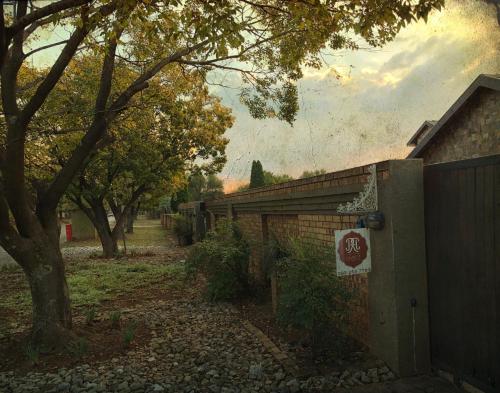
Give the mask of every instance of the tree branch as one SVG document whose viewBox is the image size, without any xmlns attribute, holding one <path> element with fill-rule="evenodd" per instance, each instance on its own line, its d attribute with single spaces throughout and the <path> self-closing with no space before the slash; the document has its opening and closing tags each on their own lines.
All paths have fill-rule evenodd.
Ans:
<svg viewBox="0 0 500 393">
<path fill-rule="evenodd" d="M 9 41 L 6 35 L 5 19 L 4 14 L 3 6 L 4 5 L 0 6 L 0 70 L 4 63 L 4 62 L 8 49 Z"/>
<path fill-rule="evenodd" d="M 10 219 L 9 208 L 5 199 L 3 187 L 1 183 L 2 179 L 0 177 L 0 244 L 22 267 L 24 264 L 20 251 L 25 245 L 26 240 L 21 237 L 11 224 Z"/>
<path fill-rule="evenodd" d="M 53 2 L 41 8 L 39 8 L 32 12 L 15 21 L 12 25 L 7 28 L 7 35 L 13 36 L 17 33 L 33 23 L 41 19 L 61 11 L 80 6 L 92 2 L 92 0 L 61 0 L 59 1 Z M 23 1 L 19 3 L 26 2 Z"/>
<path fill-rule="evenodd" d="M 176 62 L 183 57 L 201 48 L 210 42 L 208 39 L 193 46 L 182 49 L 177 51 L 173 54 L 161 60 L 133 82 L 112 104 L 108 112 L 108 121 L 114 119 L 118 113 L 128 102 L 134 95 L 148 86 L 148 81 L 152 78 L 166 66 L 171 63 Z"/>
<path fill-rule="evenodd" d="M 115 226 L 112 232 L 112 236 L 116 236 L 121 232 L 124 221 L 127 215 L 128 211 L 131 207 L 141 196 L 145 192 L 147 188 L 145 184 L 143 184 L 136 189 L 132 194 L 131 197 L 125 206 L 119 214 L 119 217 L 116 217 L 115 213 L 113 212 L 115 216 L 116 222 Z M 111 208 L 114 202 L 111 198 L 107 199 Z M 117 208 L 116 204 L 114 207 Z"/>
<path fill-rule="evenodd" d="M 195 45 L 182 49 L 163 59 L 140 76 L 124 91 L 119 95 L 115 101 L 111 104 L 104 117 L 98 116 L 98 111 L 91 125 L 79 144 L 52 183 L 41 201 L 48 208 L 55 208 L 75 174 L 80 170 L 82 164 L 90 152 L 97 147 L 95 146 L 105 134 L 110 123 L 115 119 L 119 112 L 125 108 L 129 101 L 134 95 L 148 86 L 148 81 L 152 78 L 166 66 L 206 45 L 210 40 L 205 40 Z"/>
<path fill-rule="evenodd" d="M 113 3 L 103 6 L 90 18 L 85 18 L 81 27 L 76 28 L 58 57 L 45 79 L 38 87 L 31 99 L 22 110 L 21 117 L 24 124 L 28 123 L 36 112 L 41 106 L 56 84 L 59 80 L 67 66 L 72 59 L 78 48 L 81 43 L 90 31 L 91 25 L 95 20 L 109 15 L 114 12 L 116 5 Z"/>
<path fill-rule="evenodd" d="M 68 43 L 69 40 L 65 40 L 42 46 L 32 50 L 24 55 L 23 58 L 25 59 L 30 56 L 40 51 L 54 47 L 60 45 Z"/>
<path fill-rule="evenodd" d="M 240 58 L 243 55 L 253 49 L 265 43 L 269 42 L 298 30 L 293 29 L 289 29 L 280 33 L 255 42 L 244 49 L 238 53 L 231 55 L 205 60 L 188 60 L 176 61 L 181 62 L 185 64 L 196 65 L 212 65 L 215 63 L 227 60 L 236 59 Z"/>
<path fill-rule="evenodd" d="M 116 51 L 119 38 L 123 32 L 123 28 L 121 28 L 116 32 L 116 36 L 112 38 L 104 59 L 101 74 L 98 94 L 97 95 L 95 105 L 94 119 L 104 117 L 106 106 L 111 90 L 111 85 L 112 85 Z"/>
<path fill-rule="evenodd" d="M 1 91 L 3 108 L 5 112 L 7 122 L 16 121 L 19 109 L 16 98 L 17 82 L 17 75 L 22 64 L 23 60 L 23 32 L 22 30 L 13 36 L 13 44 L 11 50 L 5 54 L 6 58 L 10 60 L 5 68 L 2 68 L 2 73 L 1 77 L 2 83 L 2 87 Z M 26 14 L 27 8 L 27 2 L 21 2 L 18 7 L 16 18 L 21 18 Z"/>
</svg>

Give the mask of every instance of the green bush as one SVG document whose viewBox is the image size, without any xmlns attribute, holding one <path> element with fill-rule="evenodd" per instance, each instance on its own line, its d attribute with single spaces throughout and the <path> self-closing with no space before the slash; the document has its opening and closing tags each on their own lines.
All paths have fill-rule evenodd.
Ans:
<svg viewBox="0 0 500 393">
<path fill-rule="evenodd" d="M 207 293 L 209 300 L 216 301 L 234 300 L 249 293 L 251 286 L 249 280 L 248 268 L 249 264 L 249 246 L 243 239 L 240 231 L 235 223 L 231 223 L 227 221 L 222 221 L 217 227 L 216 231 L 209 232 L 204 240 L 194 245 L 186 261 L 186 271 L 189 277 L 201 273 L 207 278 Z"/>
<path fill-rule="evenodd" d="M 329 339 L 345 326 L 348 314 L 348 302 L 352 298 L 352 294 L 335 274 L 335 256 L 333 248 L 320 247 L 303 240 L 291 239 L 285 247 L 280 247 L 279 256 L 275 267 L 278 279 L 279 291 L 277 315 L 278 322 L 285 327 L 289 326 L 306 331 L 310 337 L 313 357 L 330 344 Z M 343 337 L 337 337 L 338 343 Z"/>
<path fill-rule="evenodd" d="M 173 230 L 178 239 L 180 245 L 187 245 L 192 244 L 193 233 L 192 224 L 187 218 L 181 215 L 175 215 L 174 218 Z"/>
<path fill-rule="evenodd" d="M 124 345 L 127 347 L 130 346 L 131 342 L 134 340 L 137 326 L 137 322 L 132 321 L 126 326 L 125 331 L 124 331 L 122 336 Z"/>
</svg>

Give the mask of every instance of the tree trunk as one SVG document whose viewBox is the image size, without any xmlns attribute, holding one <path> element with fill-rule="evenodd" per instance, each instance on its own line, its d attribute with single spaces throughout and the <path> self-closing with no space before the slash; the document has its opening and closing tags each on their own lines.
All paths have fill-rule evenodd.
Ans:
<svg viewBox="0 0 500 393">
<path fill-rule="evenodd" d="M 71 332 L 72 320 L 68 287 L 65 275 L 65 265 L 59 248 L 59 231 L 57 217 L 57 212 L 41 212 L 39 218 L 43 226 L 36 226 L 29 238 L 17 237 L 13 232 L 13 237 L 7 241 L 0 237 L 1 242 L 7 252 L 17 261 L 24 271 L 30 286 L 32 301 L 33 320 L 32 325 L 32 342 L 35 347 L 42 352 L 49 352 L 57 348 L 63 347 L 69 339 L 73 337 Z"/>
<path fill-rule="evenodd" d="M 134 217 L 133 208 L 132 208 L 127 212 L 126 225 L 126 233 L 129 234 L 133 234 L 134 230 L 133 226 L 134 222 Z"/>
<path fill-rule="evenodd" d="M 86 206 L 78 197 L 71 200 L 73 200 L 91 221 L 97 231 L 101 244 L 104 258 L 111 258 L 116 257 L 119 251 L 118 246 L 118 239 L 114 236 L 110 226 L 106 210 L 102 199 L 86 199 L 86 201 L 90 207 Z"/>
<path fill-rule="evenodd" d="M 112 258 L 118 255 L 118 245 L 117 238 L 113 234 L 108 221 L 107 213 L 104 207 L 103 201 L 92 201 L 91 206 L 92 206 L 93 218 L 91 218 L 98 233 L 101 243 L 103 251 L 103 258 Z"/>
<path fill-rule="evenodd" d="M 29 282 L 32 298 L 33 320 L 32 341 L 41 352 L 48 352 L 60 347 L 64 344 L 71 335 L 68 331 L 72 326 L 72 321 L 68 286 L 65 276 L 65 266 L 59 248 L 54 247 L 49 243 L 42 244 L 37 242 L 29 256 L 30 261 L 26 264 L 25 271 Z"/>
<path fill-rule="evenodd" d="M 132 205 L 130 209 L 129 209 L 127 213 L 126 226 L 126 233 L 129 234 L 133 234 L 134 232 L 133 224 L 137 218 L 139 207 L 139 203 L 136 205 Z"/>
<path fill-rule="evenodd" d="M 106 232 L 101 232 L 98 228 L 98 232 L 100 239 L 103 251 L 103 257 L 106 258 L 113 258 L 117 256 L 119 251 L 117 239 L 110 234 Z"/>
</svg>

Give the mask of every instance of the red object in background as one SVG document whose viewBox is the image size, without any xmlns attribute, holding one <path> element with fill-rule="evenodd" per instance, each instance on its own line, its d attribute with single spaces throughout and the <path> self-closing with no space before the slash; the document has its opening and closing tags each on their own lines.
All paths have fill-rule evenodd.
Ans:
<svg viewBox="0 0 500 393">
<path fill-rule="evenodd" d="M 70 224 L 66 224 L 66 239 L 68 242 L 72 240 L 72 225 Z"/>
</svg>

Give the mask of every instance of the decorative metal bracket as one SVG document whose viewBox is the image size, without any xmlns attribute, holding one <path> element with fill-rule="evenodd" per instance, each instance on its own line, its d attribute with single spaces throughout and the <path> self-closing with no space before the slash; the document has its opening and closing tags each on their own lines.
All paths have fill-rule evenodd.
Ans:
<svg viewBox="0 0 500 393">
<path fill-rule="evenodd" d="M 370 176 L 368 182 L 364 186 L 363 191 L 360 192 L 358 196 L 354 198 L 352 202 L 348 202 L 337 207 L 337 212 L 342 213 L 364 213 L 373 212 L 378 210 L 377 181 L 377 176 L 376 165 L 374 164 L 369 167 Z"/>
</svg>

